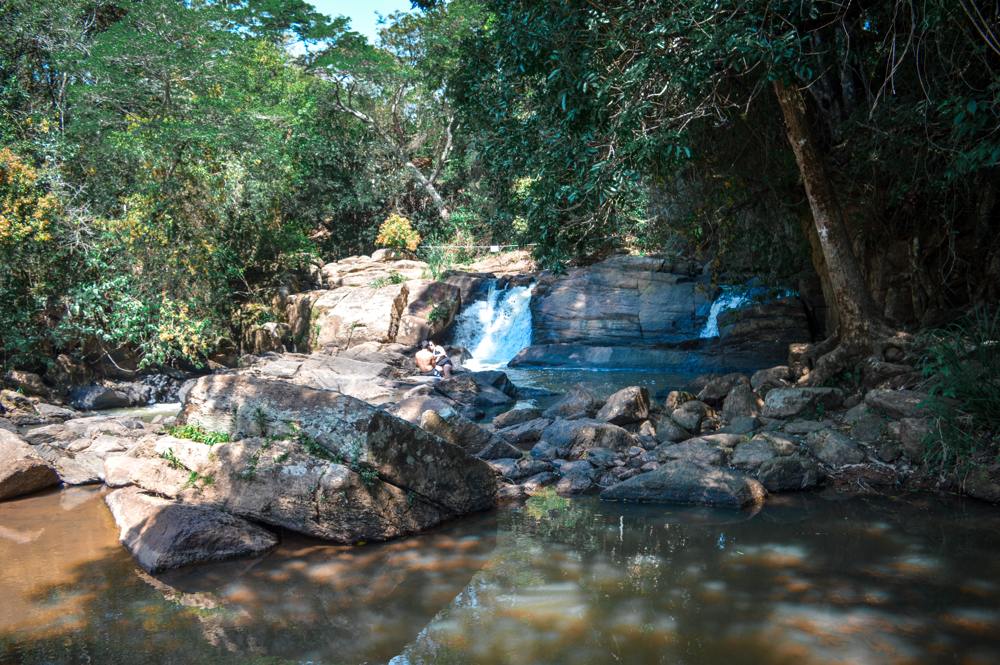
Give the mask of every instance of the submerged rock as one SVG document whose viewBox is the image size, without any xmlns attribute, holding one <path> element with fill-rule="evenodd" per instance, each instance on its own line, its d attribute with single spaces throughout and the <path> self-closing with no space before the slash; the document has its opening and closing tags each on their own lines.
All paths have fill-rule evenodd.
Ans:
<svg viewBox="0 0 1000 665">
<path fill-rule="evenodd" d="M 186 504 L 150 495 L 135 488 L 118 489 L 107 495 L 105 500 L 120 530 L 119 540 L 131 553 L 142 568 L 152 573 L 189 564 L 262 554 L 277 545 L 277 538 L 269 532 L 244 520 L 219 510 L 204 506 Z"/>
<path fill-rule="evenodd" d="M 29 446 L 25 441 L 15 434 L 4 429 L 0 429 L 0 501 L 39 491 L 58 484 L 59 479 L 54 469 Z"/>
<path fill-rule="evenodd" d="M 765 499 L 766 491 L 758 481 L 737 472 L 687 461 L 675 461 L 664 464 L 654 471 L 640 474 L 602 491 L 600 496 L 603 501 L 629 501 L 647 503 L 673 503 L 696 504 L 741 508 L 761 504 Z"/>
</svg>

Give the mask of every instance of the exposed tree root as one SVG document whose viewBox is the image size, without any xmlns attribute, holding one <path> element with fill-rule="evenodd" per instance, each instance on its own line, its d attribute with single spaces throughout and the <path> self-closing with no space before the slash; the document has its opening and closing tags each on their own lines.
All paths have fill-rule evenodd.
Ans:
<svg viewBox="0 0 1000 665">
<path fill-rule="evenodd" d="M 908 356 L 913 347 L 913 337 L 907 333 L 893 330 L 882 324 L 875 324 L 846 337 L 836 334 L 812 345 L 804 352 L 802 359 L 803 371 L 797 383 L 803 386 L 818 386 L 827 384 L 846 371 L 854 369 L 867 358 L 875 358 L 880 361 L 889 361 L 896 362 Z"/>
</svg>

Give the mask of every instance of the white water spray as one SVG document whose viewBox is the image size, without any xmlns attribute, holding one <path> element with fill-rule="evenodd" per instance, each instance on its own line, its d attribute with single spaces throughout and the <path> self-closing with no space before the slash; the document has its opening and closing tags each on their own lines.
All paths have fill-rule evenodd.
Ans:
<svg viewBox="0 0 1000 665">
<path fill-rule="evenodd" d="M 462 364 L 472 370 L 495 369 L 504 366 L 524 348 L 530 346 L 532 322 L 530 306 L 534 285 L 509 287 L 500 291 L 493 282 L 485 299 L 473 303 L 464 308 L 457 318 L 453 341 L 455 345 L 465 347 L 472 357 Z"/>
<path fill-rule="evenodd" d="M 720 333 L 718 325 L 718 317 L 724 311 L 741 307 L 748 303 L 750 299 L 746 291 L 738 291 L 728 288 L 723 288 L 722 292 L 716 300 L 712 303 L 708 318 L 699 336 L 702 338 L 709 338 L 718 337 Z"/>
</svg>

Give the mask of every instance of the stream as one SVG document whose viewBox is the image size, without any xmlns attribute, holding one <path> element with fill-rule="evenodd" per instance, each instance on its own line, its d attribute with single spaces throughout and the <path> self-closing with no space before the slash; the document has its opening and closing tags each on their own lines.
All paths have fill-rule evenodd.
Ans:
<svg viewBox="0 0 1000 665">
<path fill-rule="evenodd" d="M 997 663 L 1000 659 L 1000 560 L 995 555 L 1000 516 L 988 505 L 939 497 L 837 500 L 814 494 L 777 496 L 756 514 L 698 508 L 626 506 L 543 494 L 522 505 L 466 518 L 417 537 L 358 547 L 333 546 L 286 533 L 279 548 L 263 558 L 192 567 L 153 577 L 140 571 L 117 541 L 116 529 L 97 488 L 70 488 L 0 504 L 0 663 L 229 663 L 569 665 L 593 663 Z"/>
</svg>

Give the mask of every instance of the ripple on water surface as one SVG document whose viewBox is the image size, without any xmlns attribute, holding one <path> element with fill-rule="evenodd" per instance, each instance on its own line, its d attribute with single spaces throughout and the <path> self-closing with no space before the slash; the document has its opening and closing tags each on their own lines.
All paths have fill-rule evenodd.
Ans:
<svg viewBox="0 0 1000 665">
<path fill-rule="evenodd" d="M 1000 516 L 988 506 L 939 498 L 833 501 L 806 495 L 776 502 L 755 515 L 695 508 L 635 507 L 548 498 L 459 521 L 419 537 L 360 547 L 332 546 L 286 534 L 280 548 L 266 557 L 189 568 L 154 577 L 140 572 L 117 542 L 115 528 L 97 489 L 74 488 L 0 504 L 0 663 L 370 663 L 417 664 L 480 663 L 490 665 L 610 663 L 1000 663 L 1000 564 L 995 552 Z"/>
</svg>

